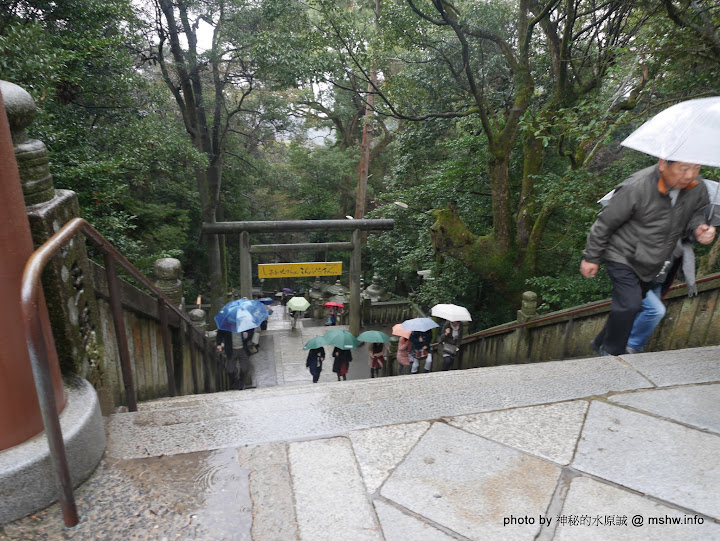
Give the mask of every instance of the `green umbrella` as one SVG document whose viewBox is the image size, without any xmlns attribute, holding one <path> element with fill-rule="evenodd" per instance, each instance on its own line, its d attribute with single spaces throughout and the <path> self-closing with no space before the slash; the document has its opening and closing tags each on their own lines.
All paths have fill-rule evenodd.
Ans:
<svg viewBox="0 0 720 541">
<path fill-rule="evenodd" d="M 339 348 L 347 350 L 359 347 L 360 343 L 349 331 L 341 329 L 333 329 L 326 332 L 323 336 L 327 345 L 332 345 Z"/>
<path fill-rule="evenodd" d="M 310 307 L 310 303 L 303 297 L 293 297 L 287 301 L 287 305 L 291 310 L 296 311 L 304 311 Z"/>
<path fill-rule="evenodd" d="M 370 330 L 362 333 L 356 338 L 360 341 L 370 343 L 375 343 L 388 342 L 392 339 L 388 335 L 383 332 L 376 330 Z"/>
<path fill-rule="evenodd" d="M 303 348 L 305 350 L 314 349 L 328 345 L 324 336 L 318 336 L 313 338 L 306 342 Z"/>
</svg>

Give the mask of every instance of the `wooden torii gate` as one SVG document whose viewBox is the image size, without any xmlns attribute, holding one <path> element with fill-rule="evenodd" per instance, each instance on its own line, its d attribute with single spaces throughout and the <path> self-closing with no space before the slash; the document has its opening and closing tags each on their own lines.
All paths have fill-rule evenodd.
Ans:
<svg viewBox="0 0 720 541">
<path fill-rule="evenodd" d="M 349 331 L 355 335 L 359 334 L 360 326 L 360 275 L 361 265 L 362 231 L 391 230 L 394 226 L 394 219 L 348 219 L 340 220 L 260 221 L 232 222 L 203 223 L 204 234 L 240 234 L 240 295 L 248 298 L 252 298 L 252 254 L 272 253 L 278 251 L 321 251 L 325 250 L 344 251 L 351 251 L 350 272 L 350 312 Z M 300 231 L 352 231 L 351 242 L 278 244 L 263 244 L 250 246 L 250 233 L 295 232 Z"/>
</svg>

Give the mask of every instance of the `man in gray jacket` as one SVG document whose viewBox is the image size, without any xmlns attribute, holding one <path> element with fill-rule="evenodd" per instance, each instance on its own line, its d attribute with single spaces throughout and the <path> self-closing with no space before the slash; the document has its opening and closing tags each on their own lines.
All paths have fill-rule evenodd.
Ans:
<svg viewBox="0 0 720 541">
<path fill-rule="evenodd" d="M 619 355 L 624 353 L 636 314 L 640 311 L 643 297 L 666 262 L 670 260 L 678 239 L 684 236 L 703 244 L 710 244 L 715 238 L 715 228 L 706 223 L 704 209 L 709 203 L 707 191 L 697 180 L 701 165 L 682 162 L 674 162 L 661 159 L 658 164 L 635 173 L 616 188 L 615 194 L 606 207 L 599 214 L 589 233 L 580 270 L 583 277 L 592 278 L 597 272 L 600 261 L 604 262 L 612 283 L 612 298 L 610 314 L 604 327 L 591 344 L 600 355 Z"/>
</svg>

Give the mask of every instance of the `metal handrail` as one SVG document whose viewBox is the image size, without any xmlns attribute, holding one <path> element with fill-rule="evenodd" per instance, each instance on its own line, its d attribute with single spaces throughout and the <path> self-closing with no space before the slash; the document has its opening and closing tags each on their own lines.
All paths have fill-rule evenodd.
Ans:
<svg viewBox="0 0 720 541">
<path fill-rule="evenodd" d="M 172 301 L 138 270 L 108 241 L 83 218 L 73 218 L 33 253 L 27 262 L 24 270 L 21 289 L 21 307 L 26 333 L 26 339 L 42 416 L 60 494 L 60 501 L 66 526 L 72 527 L 78 523 L 78 517 L 57 407 L 44 335 L 38 309 L 41 298 L 41 275 L 45 266 L 58 251 L 69 243 L 77 233 L 81 233 L 103 254 L 108 282 L 109 301 L 113 318 L 124 383 L 126 400 L 130 411 L 137 411 L 137 403 L 122 309 L 119 282 L 116 270 L 116 263 L 151 291 L 158 301 L 158 307 L 163 333 L 166 367 L 168 374 L 168 395 L 176 396 L 174 376 L 169 339 L 167 316 L 168 307 L 180 317 L 189 331 L 201 335 L 204 340 L 204 333 L 195 327 L 187 315 L 173 305 Z M 198 386 L 192 333 L 190 335 L 194 392 L 198 393 Z"/>
</svg>

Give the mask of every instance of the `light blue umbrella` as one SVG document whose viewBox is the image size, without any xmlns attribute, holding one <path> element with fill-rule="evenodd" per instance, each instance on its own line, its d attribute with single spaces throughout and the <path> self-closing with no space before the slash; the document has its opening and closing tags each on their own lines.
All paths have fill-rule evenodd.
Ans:
<svg viewBox="0 0 720 541">
<path fill-rule="evenodd" d="M 424 332 L 434 328 L 440 327 L 437 323 L 430 318 L 425 317 L 423 318 L 414 318 L 407 320 L 403 321 L 401 325 L 403 329 L 410 331 L 417 331 Z"/>
<path fill-rule="evenodd" d="M 256 300 L 250 300 L 244 298 L 228 302 L 214 318 L 218 328 L 219 329 L 235 333 L 241 332 L 258 327 L 268 317 L 268 313 L 264 304 Z"/>
</svg>

